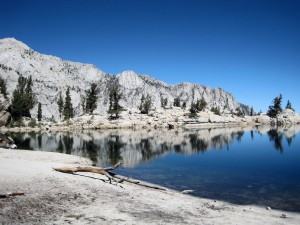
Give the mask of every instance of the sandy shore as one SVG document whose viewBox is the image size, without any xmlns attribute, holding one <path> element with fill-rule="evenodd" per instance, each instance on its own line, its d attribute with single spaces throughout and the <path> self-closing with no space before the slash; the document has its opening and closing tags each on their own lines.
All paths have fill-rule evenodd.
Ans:
<svg viewBox="0 0 300 225">
<path fill-rule="evenodd" d="M 250 205 L 244 206 L 234 205 L 223 202 L 198 198 L 183 194 L 170 190 L 166 191 L 156 190 L 128 183 L 116 184 L 110 184 L 104 176 L 89 174 L 70 175 L 54 171 L 51 167 L 60 166 L 75 166 L 79 164 L 91 164 L 88 159 L 56 153 L 19 150 L 0 149 L 0 194 L 10 192 L 24 192 L 25 195 L 0 199 L 0 224 L 53 224 L 137 224 L 265 224 L 299 224 L 300 214 L 275 210 L 267 210 L 261 207 Z"/>
</svg>

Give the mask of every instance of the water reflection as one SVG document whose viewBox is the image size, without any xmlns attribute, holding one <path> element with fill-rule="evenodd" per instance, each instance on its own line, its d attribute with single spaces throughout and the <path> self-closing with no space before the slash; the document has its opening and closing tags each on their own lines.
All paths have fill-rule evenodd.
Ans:
<svg viewBox="0 0 300 225">
<path fill-rule="evenodd" d="M 279 152 L 283 153 L 283 146 L 282 142 L 285 138 L 290 147 L 295 134 L 299 131 L 299 127 L 294 127 L 290 129 L 275 129 L 268 127 L 256 127 L 252 128 L 229 128 L 207 129 L 183 130 L 176 131 L 172 130 L 111 130 L 79 132 L 53 132 L 31 133 L 11 133 L 11 135 L 20 149 L 27 149 L 57 152 L 77 155 L 90 158 L 97 166 L 105 166 L 109 164 L 113 164 L 122 159 L 126 168 L 134 167 L 143 162 L 151 160 L 167 153 L 192 154 L 202 154 L 211 149 L 229 149 L 232 142 L 236 141 L 241 143 L 245 132 L 250 132 L 252 141 L 256 134 L 262 135 L 265 132 L 268 136 L 270 141 Z"/>
<path fill-rule="evenodd" d="M 277 131 L 279 130 L 275 129 L 270 129 L 268 132 L 269 137 L 270 141 L 274 142 L 274 146 L 276 150 L 277 150 L 281 153 L 283 153 L 283 149 L 282 144 L 283 134 Z"/>
</svg>

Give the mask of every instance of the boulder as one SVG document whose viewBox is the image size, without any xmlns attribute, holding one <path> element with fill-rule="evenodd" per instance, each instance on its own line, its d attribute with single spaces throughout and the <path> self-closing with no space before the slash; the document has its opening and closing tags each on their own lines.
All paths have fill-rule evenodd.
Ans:
<svg viewBox="0 0 300 225">
<path fill-rule="evenodd" d="M 281 116 L 284 118 L 294 117 L 295 115 L 295 111 L 291 109 L 286 109 L 282 111 Z"/>
<path fill-rule="evenodd" d="M 11 114 L 5 111 L 1 111 L 0 114 L 0 126 L 4 126 L 8 124 L 11 118 Z"/>
</svg>

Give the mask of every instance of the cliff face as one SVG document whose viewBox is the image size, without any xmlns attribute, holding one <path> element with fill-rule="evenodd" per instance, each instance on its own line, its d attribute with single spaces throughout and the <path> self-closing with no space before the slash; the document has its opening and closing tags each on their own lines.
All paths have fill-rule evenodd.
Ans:
<svg viewBox="0 0 300 225">
<path fill-rule="evenodd" d="M 229 112 L 235 110 L 240 107 L 248 114 L 250 108 L 238 103 L 233 96 L 220 88 L 214 89 L 201 85 L 188 83 L 182 83 L 174 85 L 170 85 L 155 79 L 149 76 L 137 74 L 132 71 L 126 71 L 116 75 L 110 75 L 105 73 L 94 66 L 89 64 L 85 64 L 63 60 L 57 57 L 45 55 L 39 53 L 33 50 L 26 45 L 12 38 L 0 39 L 0 76 L 6 80 L 9 97 L 15 89 L 19 75 L 25 77 L 32 76 L 34 82 L 33 86 L 33 90 L 37 95 L 37 99 L 42 105 L 43 117 L 48 118 L 54 117 L 57 121 L 59 117 L 58 108 L 56 102 L 61 91 L 64 97 L 67 86 L 70 87 L 73 106 L 75 110 L 75 116 L 83 113 L 80 105 L 81 99 L 85 95 L 85 91 L 90 88 L 91 82 L 96 82 L 99 88 L 98 101 L 98 106 L 95 113 L 106 114 L 108 107 L 108 94 L 109 88 L 112 83 L 118 84 L 123 94 L 121 105 L 125 108 L 135 108 L 139 106 L 142 94 L 150 94 L 153 101 L 153 107 L 157 108 L 161 108 L 161 97 L 168 99 L 169 104 L 173 104 L 174 98 L 179 97 L 182 102 L 186 101 L 188 108 L 191 102 L 204 97 L 208 104 L 208 108 L 215 107 L 219 107 L 221 111 Z M 37 110 L 37 105 L 31 112 L 32 116 L 36 118 Z"/>
</svg>

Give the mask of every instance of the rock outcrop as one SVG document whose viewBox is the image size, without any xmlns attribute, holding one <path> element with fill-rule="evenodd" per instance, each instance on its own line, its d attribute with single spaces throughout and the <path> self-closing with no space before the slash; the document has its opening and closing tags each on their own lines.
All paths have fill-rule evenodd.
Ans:
<svg viewBox="0 0 300 225">
<path fill-rule="evenodd" d="M 138 74 L 132 71 L 126 71 L 116 75 L 109 75 L 98 69 L 93 65 L 74 62 L 63 60 L 57 57 L 41 54 L 33 50 L 26 45 L 12 38 L 0 39 L 0 76 L 6 80 L 8 93 L 11 96 L 16 86 L 19 75 L 25 77 L 32 76 L 33 80 L 33 90 L 37 95 L 38 102 L 42 103 L 42 109 L 44 118 L 50 118 L 59 119 L 58 107 L 56 103 L 60 92 L 64 95 L 68 86 L 70 86 L 72 102 L 76 116 L 82 115 L 81 98 L 85 95 L 85 91 L 90 88 L 91 83 L 96 82 L 99 90 L 98 99 L 98 106 L 95 112 L 105 116 L 108 106 L 108 92 L 111 84 L 116 82 L 123 94 L 121 104 L 125 109 L 138 107 L 142 94 L 151 95 L 154 109 L 161 109 L 161 97 L 168 99 L 169 105 L 173 103 L 174 99 L 179 96 L 181 103 L 186 102 L 188 108 L 192 102 L 203 97 L 208 103 L 207 108 L 218 107 L 223 112 L 236 112 L 236 108 L 241 108 L 247 116 L 251 108 L 237 102 L 233 96 L 220 88 L 213 89 L 199 84 L 183 83 L 172 85 L 159 81 L 149 76 Z M 37 105 L 31 112 L 32 116 L 36 118 L 37 112 Z"/>
</svg>

